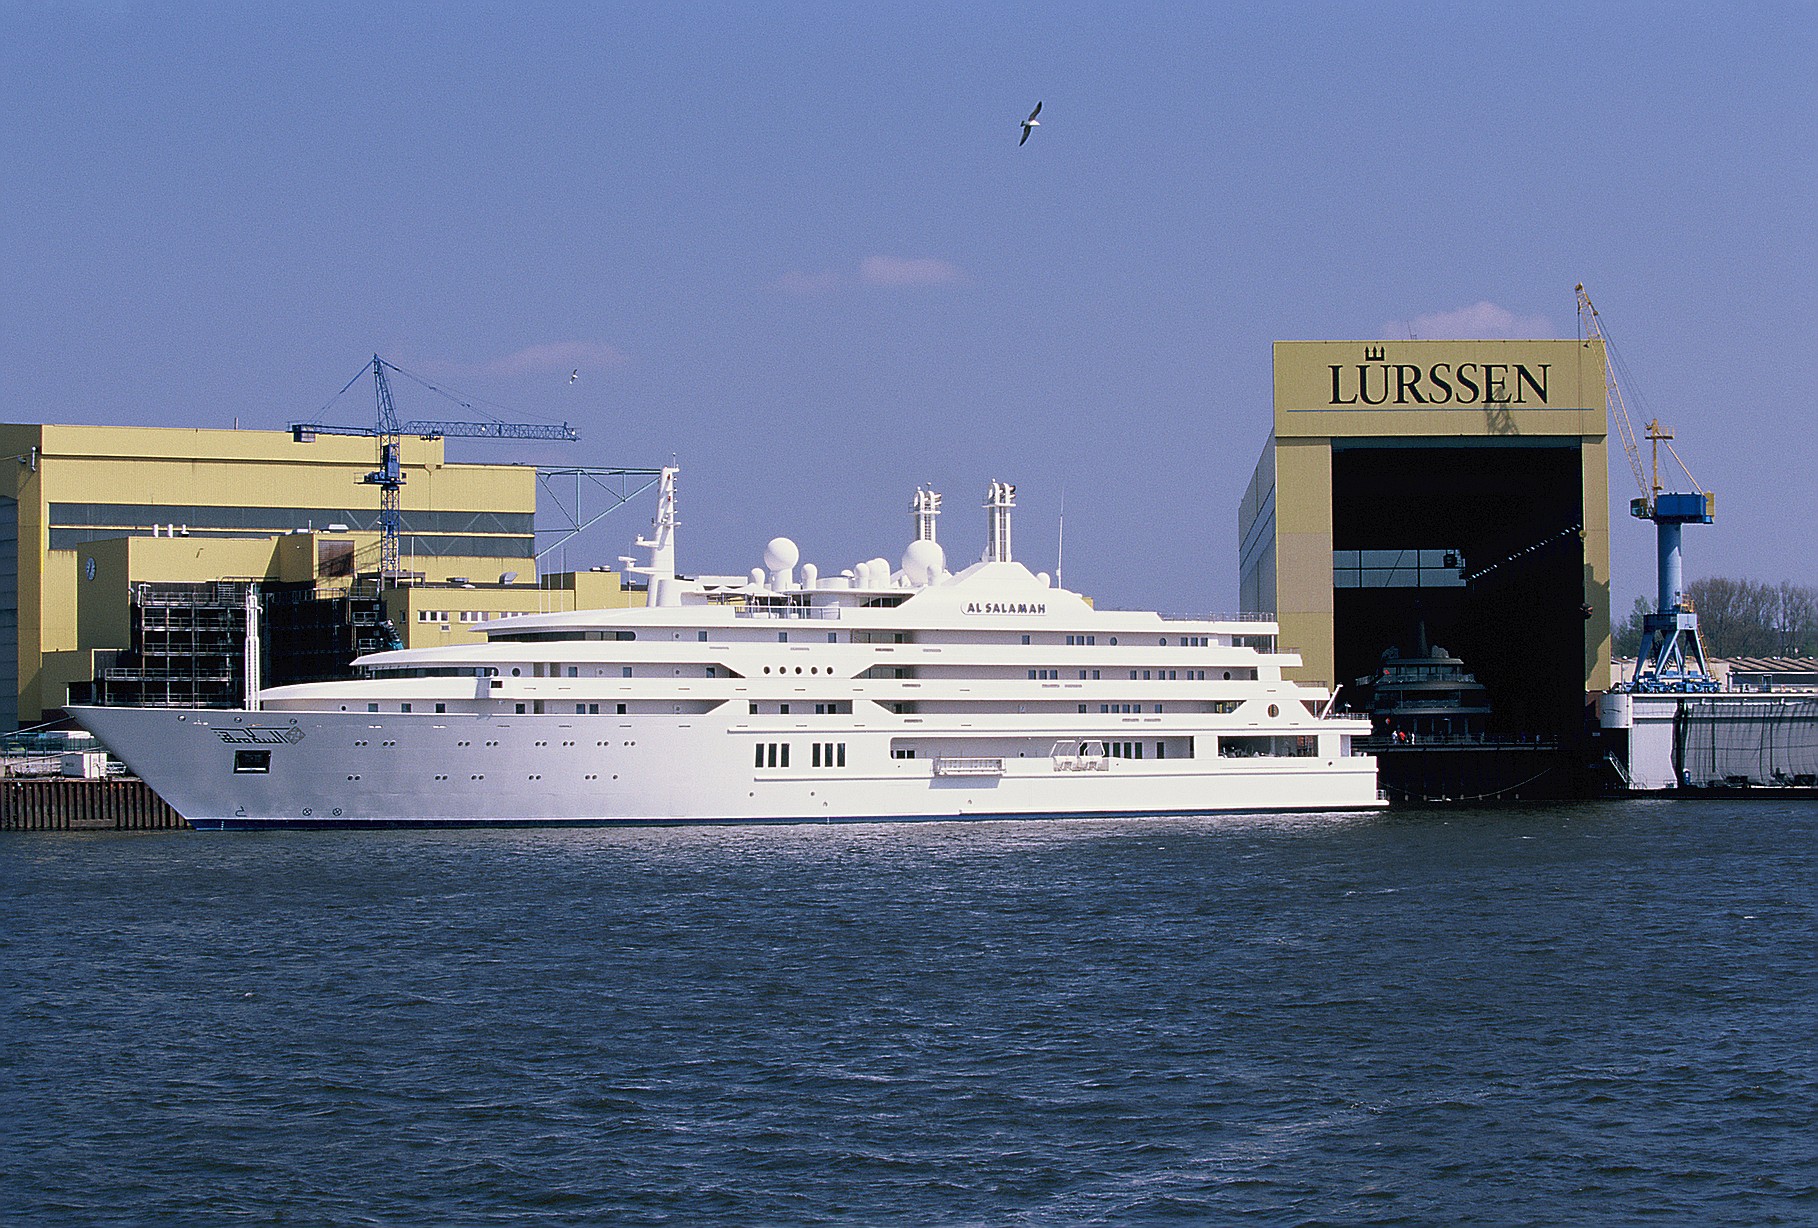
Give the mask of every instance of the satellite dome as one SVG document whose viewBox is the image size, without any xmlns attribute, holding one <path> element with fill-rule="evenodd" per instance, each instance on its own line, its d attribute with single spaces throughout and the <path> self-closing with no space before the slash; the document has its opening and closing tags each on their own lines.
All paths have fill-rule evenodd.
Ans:
<svg viewBox="0 0 1818 1228">
<path fill-rule="evenodd" d="M 934 540 L 918 539 L 909 544 L 902 557 L 901 569 L 910 584 L 917 586 L 926 586 L 933 583 L 945 565 L 944 549 Z"/>
<path fill-rule="evenodd" d="M 763 559 L 765 569 L 772 572 L 785 571 L 793 568 L 800 559 L 800 551 L 796 544 L 788 538 L 779 536 L 770 540 L 765 549 Z"/>
</svg>

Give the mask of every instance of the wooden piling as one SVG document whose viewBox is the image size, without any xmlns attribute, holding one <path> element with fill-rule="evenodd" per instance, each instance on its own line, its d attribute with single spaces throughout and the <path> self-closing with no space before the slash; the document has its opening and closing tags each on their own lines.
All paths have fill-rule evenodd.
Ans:
<svg viewBox="0 0 1818 1228">
<path fill-rule="evenodd" d="M 53 778 L 0 780 L 0 830 L 17 831 L 84 830 L 155 830 L 187 827 L 181 817 L 139 778 L 99 779 Z"/>
</svg>

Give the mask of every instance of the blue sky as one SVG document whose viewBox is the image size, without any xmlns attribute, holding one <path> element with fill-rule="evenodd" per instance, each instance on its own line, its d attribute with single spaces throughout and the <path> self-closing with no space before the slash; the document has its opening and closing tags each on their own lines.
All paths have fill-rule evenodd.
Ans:
<svg viewBox="0 0 1818 1228">
<path fill-rule="evenodd" d="M 1678 429 L 1681 453 L 1718 497 L 1719 524 L 1688 532 L 1688 572 L 1815 583 L 1811 383 L 1818 347 L 1818 4 L 638 4 L 634 5 L 0 3 L 0 279 L 0 416 L 7 420 L 278 428 L 315 413 L 372 353 L 488 401 L 503 417 L 574 422 L 581 445 L 450 445 L 457 459 L 683 466 L 681 562 L 696 571 L 746 571 L 770 535 L 788 533 L 824 571 L 903 549 L 913 485 L 931 480 L 948 496 L 941 537 L 956 561 L 982 548 L 984 486 L 995 476 L 1018 482 L 1017 556 L 1050 568 L 1064 491 L 1067 581 L 1109 604 L 1220 611 L 1236 605 L 1235 508 L 1269 427 L 1272 340 L 1439 335 L 1448 325 L 1574 337 L 1574 283 L 1586 283 L 1647 407 Z M 1616 525 L 1616 611 L 1652 587 L 1652 530 L 1621 515 Z M 613 560 L 648 517 L 641 506 L 608 519 L 558 560 L 573 568 Z M 404 417 L 467 416 L 400 384 Z M 1018 122 L 1040 98 L 1043 127 L 1019 150 Z M 371 405 L 350 393 L 332 414 L 361 423 Z M 1619 454 L 1610 481 L 1619 510 L 1632 492 Z"/>
</svg>

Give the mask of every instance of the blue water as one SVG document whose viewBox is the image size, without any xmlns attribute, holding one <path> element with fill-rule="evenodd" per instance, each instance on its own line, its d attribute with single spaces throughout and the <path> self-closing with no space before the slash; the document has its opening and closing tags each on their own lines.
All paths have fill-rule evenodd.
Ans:
<svg viewBox="0 0 1818 1228">
<path fill-rule="evenodd" d="M 10 1224 L 1126 1224 L 1147 1222 L 1297 1224 L 1818 1223 L 1818 804 L 1647 803 L 1227 819 L 642 830 L 0 836 L 0 1217 Z"/>
</svg>

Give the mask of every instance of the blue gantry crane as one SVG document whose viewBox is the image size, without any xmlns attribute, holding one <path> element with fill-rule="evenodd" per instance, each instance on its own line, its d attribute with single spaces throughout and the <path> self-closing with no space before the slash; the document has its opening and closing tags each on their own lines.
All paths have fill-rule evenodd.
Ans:
<svg viewBox="0 0 1818 1228">
<path fill-rule="evenodd" d="M 395 583 L 402 573 L 400 564 L 401 490 L 406 480 L 401 466 L 401 437 L 408 435 L 429 439 L 452 437 L 578 441 L 578 433 L 565 423 L 558 426 L 490 421 L 447 421 L 415 420 L 399 424 L 386 375 L 387 369 L 409 375 L 375 354 L 369 368 L 374 379 L 378 418 L 376 426 L 356 427 L 315 422 L 293 423 L 290 429 L 296 442 L 311 442 L 318 435 L 373 437 L 378 441 L 378 468 L 362 477 L 362 483 L 380 487 L 380 572 L 382 583 Z"/>
<path fill-rule="evenodd" d="M 1605 345 L 1605 378 L 1611 417 L 1617 426 L 1640 496 L 1630 501 L 1631 516 L 1655 522 L 1657 534 L 1657 599 L 1655 612 L 1644 617 L 1642 642 L 1629 690 L 1649 692 L 1707 692 L 1719 689 L 1707 666 L 1694 605 L 1683 589 L 1682 526 L 1714 522 L 1714 493 L 1701 490 L 1671 443 L 1674 433 L 1652 418 L 1645 426 L 1651 449 L 1651 474 L 1645 472 L 1622 384 L 1617 377 L 1618 361 L 1582 283 L 1577 288 L 1579 315 L 1586 339 L 1598 339 Z M 1694 492 L 1665 492 L 1661 481 L 1659 451 L 1663 443 Z"/>
</svg>

